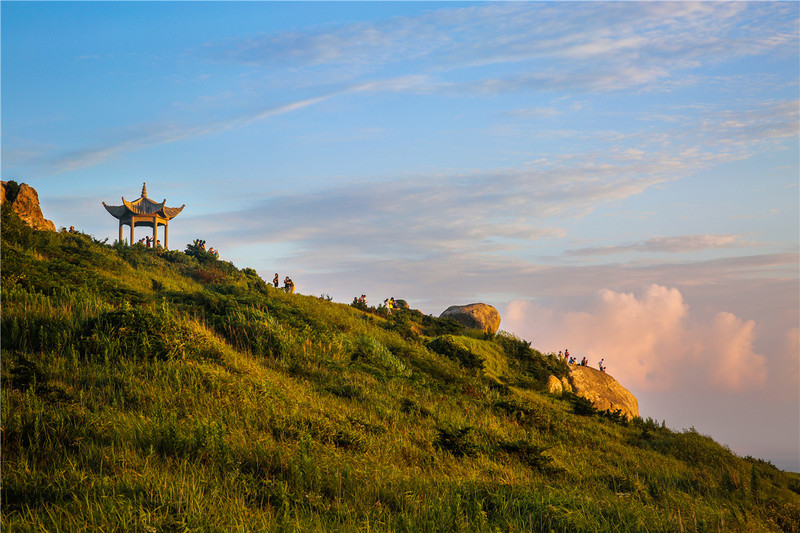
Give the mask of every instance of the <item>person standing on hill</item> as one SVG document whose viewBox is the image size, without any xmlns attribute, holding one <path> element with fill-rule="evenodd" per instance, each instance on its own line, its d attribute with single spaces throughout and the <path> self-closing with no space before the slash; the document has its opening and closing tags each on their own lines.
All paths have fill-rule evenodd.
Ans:
<svg viewBox="0 0 800 533">
<path fill-rule="evenodd" d="M 279 274 L 277 273 L 276 272 L 273 280 L 273 284 L 275 288 L 278 288 L 279 284 Z"/>
</svg>

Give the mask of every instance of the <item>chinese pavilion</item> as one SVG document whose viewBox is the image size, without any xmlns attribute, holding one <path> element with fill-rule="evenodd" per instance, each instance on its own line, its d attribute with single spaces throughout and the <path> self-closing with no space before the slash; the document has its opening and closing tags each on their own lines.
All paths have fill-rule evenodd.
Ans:
<svg viewBox="0 0 800 533">
<path fill-rule="evenodd" d="M 152 237 L 155 245 L 158 235 L 158 225 L 164 226 L 164 249 L 168 248 L 168 235 L 169 221 L 180 213 L 184 209 L 185 204 L 178 208 L 165 206 L 166 200 L 160 203 L 155 202 L 147 197 L 146 183 L 144 182 L 141 197 L 131 202 L 127 201 L 122 197 L 123 206 L 110 206 L 102 202 L 106 210 L 113 216 L 119 220 L 119 241 L 123 242 L 123 225 L 130 225 L 130 237 L 129 244 L 135 244 L 135 226 L 153 227 Z"/>
</svg>

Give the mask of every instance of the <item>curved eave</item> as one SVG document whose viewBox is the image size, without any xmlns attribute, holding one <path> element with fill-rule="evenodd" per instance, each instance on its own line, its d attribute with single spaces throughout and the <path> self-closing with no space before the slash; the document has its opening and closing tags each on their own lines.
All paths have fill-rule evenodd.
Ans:
<svg viewBox="0 0 800 533">
<path fill-rule="evenodd" d="M 164 208 L 166 200 L 160 203 L 157 203 L 147 198 L 142 197 L 132 202 L 127 201 L 122 196 L 122 200 L 126 208 L 132 213 L 138 215 L 149 215 L 156 214 Z"/>
<path fill-rule="evenodd" d="M 185 205 L 184 203 L 180 208 L 172 207 L 163 207 L 161 211 L 164 217 L 164 218 L 171 219 L 178 215 L 184 209 Z"/>
<path fill-rule="evenodd" d="M 123 205 L 124 206 L 110 206 L 102 202 L 105 209 L 113 216 L 118 219 L 120 219 L 125 216 L 128 212 L 127 208 Z"/>
<path fill-rule="evenodd" d="M 133 216 L 138 217 L 152 217 L 160 219 L 170 220 L 180 214 L 185 207 L 185 204 L 179 207 L 167 207 L 164 205 L 166 201 L 160 203 L 156 203 L 147 199 L 149 209 L 145 210 L 139 207 L 138 201 L 132 202 L 128 202 L 122 197 L 123 205 L 119 206 L 110 206 L 102 202 L 105 209 L 113 216 L 118 219 L 128 219 Z"/>
</svg>

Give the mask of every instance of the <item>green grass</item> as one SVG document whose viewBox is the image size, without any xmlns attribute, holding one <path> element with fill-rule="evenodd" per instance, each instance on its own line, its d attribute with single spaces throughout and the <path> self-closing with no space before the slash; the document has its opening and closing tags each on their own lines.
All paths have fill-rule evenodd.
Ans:
<svg viewBox="0 0 800 533">
<path fill-rule="evenodd" d="M 272 289 L 250 269 L 241 269 L 192 250 L 166 252 L 101 243 L 85 235 L 33 232 L 4 209 L 2 223 L 2 521 L 3 531 L 625 531 L 797 531 L 800 520 L 800 475 L 780 471 L 765 461 L 740 457 L 693 429 L 675 433 L 649 419 L 629 422 L 578 407 L 574 399 L 542 393 L 548 375 L 567 376 L 564 364 L 508 334 L 490 337 L 417 312 L 364 309 Z"/>
</svg>

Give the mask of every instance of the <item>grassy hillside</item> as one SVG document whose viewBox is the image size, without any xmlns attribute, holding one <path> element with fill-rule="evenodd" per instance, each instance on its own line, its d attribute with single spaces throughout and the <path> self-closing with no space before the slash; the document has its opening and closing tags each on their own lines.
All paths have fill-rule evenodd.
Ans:
<svg viewBox="0 0 800 533">
<path fill-rule="evenodd" d="M 99 243 L 84 234 L 34 232 L 4 209 L 2 223 L 2 527 L 4 531 L 264 531 L 797 531 L 800 520 L 800 475 L 783 472 L 764 461 L 739 457 L 693 429 L 676 433 L 649 419 L 627 422 L 571 396 L 553 397 L 541 391 L 548 374 L 567 375 L 563 363 L 504 333 L 490 338 L 452 323 L 407 310 L 393 315 L 272 289 L 251 269 L 239 269 L 197 249 L 167 252 Z"/>
</svg>

